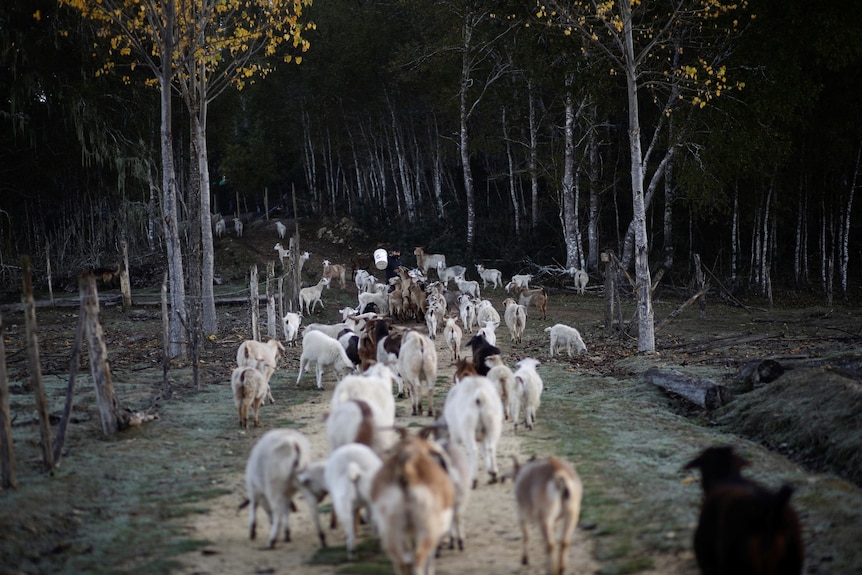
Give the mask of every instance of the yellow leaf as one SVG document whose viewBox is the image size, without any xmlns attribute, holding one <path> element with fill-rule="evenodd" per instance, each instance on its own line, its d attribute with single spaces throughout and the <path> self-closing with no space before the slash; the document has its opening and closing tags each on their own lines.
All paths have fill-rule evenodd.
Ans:
<svg viewBox="0 0 862 575">
<path fill-rule="evenodd" d="M 36 10 L 34 14 L 33 13 L 33 17 L 36 21 L 40 21 L 41 19 L 41 14 L 40 10 Z"/>
</svg>

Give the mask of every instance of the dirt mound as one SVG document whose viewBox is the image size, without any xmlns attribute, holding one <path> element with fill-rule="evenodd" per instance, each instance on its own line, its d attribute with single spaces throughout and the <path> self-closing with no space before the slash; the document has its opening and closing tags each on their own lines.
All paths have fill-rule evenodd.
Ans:
<svg viewBox="0 0 862 575">
<path fill-rule="evenodd" d="M 862 411 L 862 383 L 826 368 L 797 368 L 789 371 L 775 381 L 736 398 L 733 402 L 717 412 L 717 420 L 726 430 L 748 437 L 788 456 L 815 471 L 825 471 L 834 473 L 862 486 L 862 429 L 859 425 L 859 415 Z"/>
</svg>

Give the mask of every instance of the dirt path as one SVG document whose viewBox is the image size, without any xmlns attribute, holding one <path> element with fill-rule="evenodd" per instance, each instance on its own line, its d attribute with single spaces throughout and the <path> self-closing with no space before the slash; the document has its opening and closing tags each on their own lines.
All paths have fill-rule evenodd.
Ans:
<svg viewBox="0 0 862 575">
<path fill-rule="evenodd" d="M 318 550 L 318 543 L 308 509 L 301 497 L 296 499 L 298 512 L 290 515 L 292 542 L 286 543 L 280 540 L 273 551 L 263 549 L 269 526 L 264 513 L 259 511 L 258 538 L 255 542 L 248 539 L 247 516 L 245 509 L 237 515 L 236 506 L 245 496 L 244 476 L 237 472 L 230 486 L 232 493 L 209 502 L 209 512 L 198 516 L 187 536 L 212 542 L 203 550 L 181 556 L 184 567 L 177 573 L 188 574 L 247 573 L 290 573 L 294 575 L 315 575 L 344 571 L 345 565 L 310 565 L 309 561 Z M 465 552 L 444 550 L 437 562 L 437 573 L 444 575 L 470 573 L 543 573 L 545 563 L 538 532 L 531 532 L 530 567 L 520 566 L 521 537 L 517 522 L 512 483 L 489 485 L 481 481 L 479 487 L 472 492 L 467 512 Z M 326 390 L 317 401 L 290 407 L 289 416 L 309 438 L 317 456 L 321 457 L 327 452 L 324 413 L 328 411 L 334 380 L 325 381 Z M 507 421 L 498 449 L 498 462 L 501 472 L 510 469 L 512 454 L 525 461 L 532 453 L 526 447 L 526 432 L 515 433 Z M 583 531 L 577 531 L 569 555 L 569 573 L 594 573 L 599 566 L 592 558 L 590 541 Z M 409 410 L 409 400 L 399 400 L 397 404 L 398 424 L 426 425 L 429 417 L 404 416 Z M 343 548 L 344 540 L 341 530 L 327 533 L 328 544 Z M 370 526 L 362 526 L 359 542 L 373 537 Z M 441 367 L 448 355 L 437 342 Z M 451 379 L 452 368 L 441 368 L 441 374 Z M 313 378 L 306 376 L 301 385 L 313 385 Z M 480 461 L 480 478 L 486 477 Z M 264 430 L 256 430 L 251 433 L 262 434 Z M 272 412 L 265 417 L 271 420 Z"/>
</svg>

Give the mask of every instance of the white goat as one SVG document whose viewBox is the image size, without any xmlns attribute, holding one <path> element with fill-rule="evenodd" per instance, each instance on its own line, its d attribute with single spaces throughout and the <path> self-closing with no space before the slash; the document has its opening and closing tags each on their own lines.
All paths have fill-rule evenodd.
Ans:
<svg viewBox="0 0 862 575">
<path fill-rule="evenodd" d="M 283 267 L 284 264 L 284 258 L 289 255 L 290 252 L 282 246 L 280 242 L 275 244 L 273 249 L 278 252 L 279 260 Z"/>
<path fill-rule="evenodd" d="M 422 272 L 423 276 L 427 276 L 429 267 L 437 270 L 438 264 L 441 263 L 445 266 L 446 262 L 445 255 L 439 254 L 426 254 L 421 246 L 414 249 L 414 254 L 417 259 L 417 266 Z"/>
<path fill-rule="evenodd" d="M 291 508 L 291 500 L 298 487 L 297 474 L 307 466 L 313 456 L 309 440 L 302 433 L 289 429 L 274 429 L 265 433 L 253 447 L 246 466 L 246 483 L 248 495 L 248 501 L 239 507 L 249 506 L 249 533 L 251 540 L 256 538 L 256 512 L 258 505 L 262 505 L 269 518 L 271 529 L 268 541 L 269 548 L 273 548 L 282 525 L 284 526 L 285 541 L 290 541 L 289 515 Z"/>
<path fill-rule="evenodd" d="M 369 292 L 359 293 L 358 298 L 359 308 L 363 312 L 368 304 L 373 303 L 377 306 L 379 312 L 383 315 L 389 315 L 389 297 L 385 290 L 383 293 L 377 292 Z"/>
<path fill-rule="evenodd" d="M 434 416 L 433 394 L 437 372 L 437 353 L 433 342 L 425 335 L 415 331 L 409 331 L 403 337 L 398 360 L 398 371 L 410 393 L 413 405 L 412 415 L 421 415 L 423 397 L 428 396 L 428 414 Z"/>
<path fill-rule="evenodd" d="M 463 279 L 467 269 L 464 266 L 458 265 L 447 267 L 444 262 L 438 262 L 436 268 L 439 279 L 445 285 L 451 280 L 456 280 L 458 277 Z"/>
<path fill-rule="evenodd" d="M 543 330 L 550 335 L 550 356 L 554 357 L 556 351 L 560 348 L 565 345 L 569 357 L 573 356 L 573 348 L 577 350 L 579 355 L 584 355 L 587 351 L 586 346 L 578 330 L 564 324 L 556 324 L 553 326 L 547 327 Z"/>
<path fill-rule="evenodd" d="M 496 325 L 494 321 L 490 320 L 485 321 L 484 327 L 480 328 L 477 333 L 477 336 L 482 335 L 488 343 L 492 346 L 496 346 L 496 332 L 495 334 Z"/>
<path fill-rule="evenodd" d="M 579 519 L 583 488 L 581 480 L 571 465 L 563 460 L 553 456 L 546 459 L 533 461 L 521 467 L 515 462 L 515 493 L 518 511 L 518 517 L 523 538 L 522 565 L 528 565 L 528 522 L 534 522 L 539 526 L 547 554 L 547 574 L 563 575 L 566 567 L 568 548 L 574 531 Z M 562 529 L 557 529 L 558 522 L 562 522 Z"/>
<path fill-rule="evenodd" d="M 448 392 L 443 412 L 443 417 L 447 426 L 450 439 L 464 446 L 470 461 L 471 470 L 470 475 L 473 487 L 477 486 L 477 439 L 482 445 L 485 469 L 489 477 L 489 484 L 497 481 L 498 470 L 496 458 L 496 450 L 502 431 L 504 412 L 502 401 L 493 384 L 488 378 L 480 376 L 469 376 L 463 378 Z"/>
<path fill-rule="evenodd" d="M 513 298 L 508 298 L 503 302 L 504 308 L 504 316 L 506 324 L 510 332 L 513 343 L 521 343 L 526 324 L 526 310 L 525 306 L 518 304 Z"/>
<path fill-rule="evenodd" d="M 489 370 L 486 377 L 493 382 L 503 402 L 504 410 L 504 418 L 513 422 L 515 431 L 517 429 L 517 421 L 520 411 L 520 390 L 515 379 L 513 371 L 508 366 L 504 364 L 500 355 L 493 355 L 486 358 L 485 363 Z"/>
<path fill-rule="evenodd" d="M 325 481 L 326 460 L 319 460 L 309 464 L 301 471 L 297 475 L 297 483 L 309 507 L 310 512 L 316 528 L 321 547 L 325 548 L 327 546 L 324 532 L 321 525 L 318 506 L 328 494 L 328 490 Z"/>
<path fill-rule="evenodd" d="M 276 224 L 277 232 L 278 234 L 280 239 L 284 239 L 287 231 L 287 227 L 280 221 L 276 221 L 275 226 Z"/>
<path fill-rule="evenodd" d="M 452 353 L 453 361 L 456 361 L 460 359 L 460 350 L 462 341 L 463 333 L 462 329 L 457 324 L 457 318 L 447 318 L 443 333 L 446 344 Z"/>
<path fill-rule="evenodd" d="M 395 402 L 392 391 L 395 380 L 394 372 L 385 365 L 375 364 L 361 374 L 345 376 L 334 389 L 331 400 L 333 409 L 340 404 L 352 400 L 362 400 L 367 402 L 377 409 L 376 414 L 382 417 L 377 421 L 378 427 L 390 427 L 394 425 L 395 417 Z"/>
<path fill-rule="evenodd" d="M 346 266 L 342 264 L 333 264 L 328 260 L 324 259 L 323 262 L 323 277 L 329 278 L 330 282 L 337 278 L 340 282 L 341 289 L 344 290 L 346 286 Z"/>
<path fill-rule="evenodd" d="M 476 322 L 478 326 L 482 326 L 486 324 L 487 321 L 492 321 L 498 326 L 501 320 L 498 310 L 497 312 L 490 300 L 481 300 L 476 305 Z"/>
<path fill-rule="evenodd" d="M 224 219 L 220 217 L 216 222 L 215 229 L 217 237 L 222 237 L 225 233 L 226 229 L 226 225 Z"/>
<path fill-rule="evenodd" d="M 335 324 L 330 324 L 312 323 L 305 326 L 304 331 L 304 335 L 312 331 L 319 331 L 334 339 L 337 339 L 339 334 L 346 329 L 353 329 L 354 323 L 347 321 L 337 323 Z"/>
<path fill-rule="evenodd" d="M 368 402 L 358 399 L 350 399 L 333 407 L 326 419 L 327 440 L 331 451 L 350 443 L 360 443 L 373 448 L 381 447 L 376 442 L 377 423 L 374 410 Z"/>
<path fill-rule="evenodd" d="M 355 443 L 339 446 L 328 458 L 325 473 L 325 482 L 332 500 L 333 511 L 344 529 L 348 560 L 354 560 L 358 513 L 363 507 L 367 509 L 369 518 L 371 514 L 371 486 L 374 477 L 383 464 L 379 456 L 367 446 Z"/>
<path fill-rule="evenodd" d="M 532 431 L 536 420 L 536 413 L 540 405 L 540 400 L 543 389 L 543 382 L 537 371 L 539 361 L 532 358 L 524 358 L 515 365 L 519 368 L 514 373 L 514 378 L 519 390 L 520 398 L 524 405 L 524 419 L 526 427 Z M 516 422 L 519 414 L 515 413 L 513 417 Z"/>
<path fill-rule="evenodd" d="M 425 314 L 426 325 L 430 339 L 435 340 L 442 314 L 437 307 L 429 307 Z"/>
<path fill-rule="evenodd" d="M 237 235 L 237 237 L 242 237 L 243 233 L 243 225 L 242 221 L 238 218 L 234 218 L 234 228 Z"/>
<path fill-rule="evenodd" d="M 298 264 L 298 273 L 301 277 L 302 270 L 305 263 L 310 257 L 310 252 L 306 251 L 301 254 L 300 253 Z"/>
<path fill-rule="evenodd" d="M 270 380 L 277 366 L 281 353 L 285 351 L 284 346 L 275 339 L 271 339 L 265 343 L 252 340 L 247 340 L 241 343 L 237 351 L 237 363 L 238 367 L 252 367 L 258 369 L 264 376 L 266 387 L 267 399 L 272 403 L 274 403 L 270 388 Z"/>
<path fill-rule="evenodd" d="M 407 437 L 398 444 L 375 476 L 372 485 L 372 500 L 373 516 L 380 538 L 382 547 L 392 562 L 395 573 L 402 574 L 412 573 L 433 575 L 435 551 L 442 536 L 449 530 L 453 516 L 455 496 L 454 487 L 450 478 L 431 454 L 440 451 L 431 441 L 416 437 Z"/>
<path fill-rule="evenodd" d="M 474 332 L 473 328 L 476 323 L 476 315 L 477 313 L 476 306 L 473 300 L 470 296 L 462 294 L 458 299 L 459 311 L 461 322 L 471 335 Z"/>
<path fill-rule="evenodd" d="M 253 367 L 238 367 L 232 372 L 231 383 L 235 406 L 237 407 L 240 427 L 249 428 L 249 410 L 252 409 L 254 414 L 254 426 L 259 427 L 258 411 L 266 397 L 268 388 L 262 372 Z"/>
<path fill-rule="evenodd" d="M 573 277 L 574 285 L 576 290 L 579 295 L 584 295 L 586 286 L 587 286 L 589 281 L 589 275 L 585 270 L 572 268 L 570 271 Z"/>
<path fill-rule="evenodd" d="M 319 302 L 322 308 L 325 308 L 321 298 L 322 292 L 324 288 L 329 286 L 330 282 L 329 278 L 323 277 L 319 281 L 315 286 L 306 287 L 300 289 L 300 313 L 305 305 L 305 313 L 309 315 L 316 307 Z"/>
<path fill-rule="evenodd" d="M 299 369 L 296 384 L 299 385 L 303 371 L 310 362 L 316 362 L 316 383 L 318 389 L 323 389 L 322 381 L 324 368 L 330 368 L 336 371 L 337 377 L 352 371 L 355 367 L 340 343 L 335 339 L 319 331 L 306 331 L 303 340 Z"/>
<path fill-rule="evenodd" d="M 479 275 L 483 282 L 483 289 L 486 288 L 488 283 L 491 283 L 493 288 L 495 289 L 503 286 L 502 278 L 502 274 L 499 269 L 489 268 L 484 268 L 484 266 L 480 264 L 476 264 L 476 268 Z"/>
<path fill-rule="evenodd" d="M 356 273 L 354 280 L 358 292 L 371 292 L 377 281 L 376 277 L 369 273 L 367 270 L 359 269 Z"/>
<path fill-rule="evenodd" d="M 285 345 L 292 346 L 296 346 L 297 339 L 302 319 L 302 314 L 298 312 L 288 312 L 282 319 L 283 329 L 283 333 L 285 341 Z"/>
<path fill-rule="evenodd" d="M 506 287 L 507 293 L 513 287 L 519 287 L 528 288 L 531 281 L 533 277 L 532 274 L 520 274 L 512 276 L 511 281 Z"/>
<path fill-rule="evenodd" d="M 466 280 L 459 276 L 454 278 L 457 286 L 460 291 L 465 294 L 468 294 L 476 298 L 480 298 L 480 290 L 478 282 L 473 280 Z"/>
</svg>

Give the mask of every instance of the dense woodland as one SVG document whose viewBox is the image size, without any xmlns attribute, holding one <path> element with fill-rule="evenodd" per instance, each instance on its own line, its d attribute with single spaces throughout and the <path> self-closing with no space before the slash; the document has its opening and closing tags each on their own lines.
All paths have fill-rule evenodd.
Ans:
<svg viewBox="0 0 862 575">
<path fill-rule="evenodd" d="M 301 13 L 309 49 L 285 64 L 283 50 L 270 54 L 272 70 L 203 97 L 209 110 L 196 116 L 181 82 L 170 83 L 171 155 L 176 167 L 178 233 L 187 262 L 199 262 L 200 234 L 194 232 L 198 208 L 247 221 L 264 216 L 265 206 L 277 217 L 293 218 L 293 192 L 299 218 L 350 218 L 374 240 L 450 253 L 461 263 L 486 262 L 513 273 L 527 262 L 598 271 L 600 252 L 611 248 L 630 269 L 641 256 L 653 274 L 663 267 L 665 281 L 688 284 L 695 254 L 730 288 L 765 294 L 775 286 L 807 288 L 829 300 L 858 291 L 862 267 L 855 189 L 858 185 L 862 144 L 862 22 L 850 0 L 721 3 L 672 0 L 617 6 L 592 2 L 511 2 L 463 0 L 319 0 Z M 135 54 L 122 53 L 71 1 L 11 0 L 0 5 L 0 186 L 0 280 L 11 294 L 20 286 L 21 257 L 28 254 L 38 271 L 49 261 L 56 274 L 72 276 L 84 268 L 117 265 L 121 239 L 127 241 L 133 258 L 166 258 L 164 151 L 164 102 L 145 65 L 134 65 Z M 201 183 L 195 133 L 202 117 L 208 155 L 207 182 Z M 637 206 L 636 157 L 641 159 L 642 214 Z M 204 232 L 203 251 L 212 250 L 212 230 Z M 635 156 L 631 126 L 639 127 Z M 160 0 L 147 6 L 174 5 L 172 0 Z"/>
</svg>

